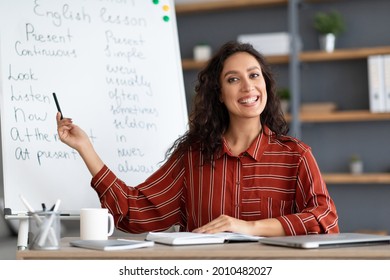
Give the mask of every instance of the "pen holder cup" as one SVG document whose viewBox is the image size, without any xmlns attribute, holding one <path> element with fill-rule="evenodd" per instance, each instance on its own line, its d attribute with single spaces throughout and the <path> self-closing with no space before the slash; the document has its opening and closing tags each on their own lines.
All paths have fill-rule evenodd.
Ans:
<svg viewBox="0 0 390 280">
<path fill-rule="evenodd" d="M 60 212 L 48 211 L 42 212 L 28 212 L 29 220 L 29 232 L 28 245 L 29 249 L 42 250 L 56 250 L 60 248 L 60 233 L 61 229 L 60 218 Z"/>
</svg>

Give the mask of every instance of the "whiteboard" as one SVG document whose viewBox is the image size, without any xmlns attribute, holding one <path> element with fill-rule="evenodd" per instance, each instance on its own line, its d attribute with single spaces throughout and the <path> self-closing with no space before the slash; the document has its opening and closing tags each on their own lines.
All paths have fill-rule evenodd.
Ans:
<svg viewBox="0 0 390 280">
<path fill-rule="evenodd" d="M 14 0 L 0 2 L 0 84 L 1 108 L 2 160 L 5 208 L 11 209 L 12 214 L 27 212 L 18 195 L 23 195 L 34 208 L 41 209 L 41 203 L 51 206 L 57 199 L 61 199 L 61 212 L 76 212 L 83 207 L 100 207 L 98 196 L 90 186 L 91 177 L 81 158 L 75 151 L 58 140 L 55 117 L 57 110 L 51 93 L 56 92 L 64 117 L 70 117 L 87 132 L 100 156 L 106 164 L 120 179 L 133 186 L 142 182 L 162 164 L 167 149 L 187 128 L 187 113 L 174 7 L 172 0 L 55 0 Z"/>
</svg>

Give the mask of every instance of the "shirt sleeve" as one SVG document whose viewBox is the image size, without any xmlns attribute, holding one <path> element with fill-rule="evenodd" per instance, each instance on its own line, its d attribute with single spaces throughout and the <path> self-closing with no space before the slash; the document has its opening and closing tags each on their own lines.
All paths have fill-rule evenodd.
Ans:
<svg viewBox="0 0 390 280">
<path fill-rule="evenodd" d="M 304 153 L 300 161 L 297 175 L 296 198 L 295 204 L 296 210 L 296 214 L 294 214 L 283 216 L 277 218 L 282 224 L 285 231 L 286 235 L 301 235 L 327 233 L 339 233 L 338 218 L 335 205 L 329 194 L 325 183 L 323 179 L 316 161 L 310 149 L 307 149 Z"/>
<path fill-rule="evenodd" d="M 98 195 L 102 207 L 107 208 L 114 217 L 116 227 L 122 231 L 136 233 L 164 230 L 176 224 L 182 224 L 182 218 L 181 211 L 184 176 L 184 170 L 181 159 L 176 157 L 171 157 L 165 164 L 154 173 L 144 182 L 135 187 L 128 186 L 122 181 L 105 165 L 91 180 L 91 185 Z"/>
</svg>

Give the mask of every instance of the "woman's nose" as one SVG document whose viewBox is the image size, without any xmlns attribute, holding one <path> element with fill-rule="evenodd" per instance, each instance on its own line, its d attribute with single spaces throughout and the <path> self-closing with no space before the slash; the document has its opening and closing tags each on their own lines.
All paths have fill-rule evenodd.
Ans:
<svg viewBox="0 0 390 280">
<path fill-rule="evenodd" d="M 254 87 L 251 82 L 250 80 L 244 79 L 242 81 L 242 88 L 241 86 L 242 91 L 247 92 L 249 92 L 253 90 L 254 88 Z"/>
</svg>

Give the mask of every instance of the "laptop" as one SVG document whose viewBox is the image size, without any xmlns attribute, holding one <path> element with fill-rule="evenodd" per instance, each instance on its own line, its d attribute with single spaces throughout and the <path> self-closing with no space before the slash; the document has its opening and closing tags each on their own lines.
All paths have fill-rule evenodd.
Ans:
<svg viewBox="0 0 390 280">
<path fill-rule="evenodd" d="M 340 233 L 338 234 L 330 234 L 308 235 L 289 236 L 277 237 L 269 237 L 260 239 L 259 242 L 263 244 L 279 246 L 298 248 L 308 249 L 329 247 L 350 246 L 374 245 L 381 244 L 390 244 L 390 236 L 386 235 L 367 234 L 361 233 Z"/>
</svg>

